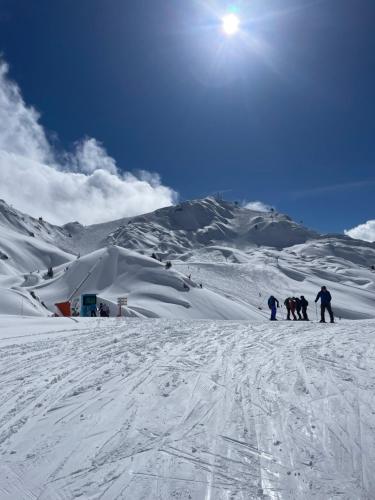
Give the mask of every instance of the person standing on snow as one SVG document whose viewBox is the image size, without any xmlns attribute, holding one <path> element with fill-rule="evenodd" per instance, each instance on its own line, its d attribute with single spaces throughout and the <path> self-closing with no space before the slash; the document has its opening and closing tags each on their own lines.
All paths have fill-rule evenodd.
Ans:
<svg viewBox="0 0 375 500">
<path fill-rule="evenodd" d="M 279 309 L 279 302 L 272 294 L 268 300 L 268 304 L 269 308 L 271 311 L 271 316 L 270 320 L 273 321 L 277 321 L 276 317 L 277 309 L 278 307 Z"/>
<path fill-rule="evenodd" d="M 290 315 L 291 311 L 290 302 L 291 299 L 289 297 L 285 299 L 284 304 L 286 308 L 287 312 L 287 320 L 290 320 Z"/>
<path fill-rule="evenodd" d="M 297 320 L 297 318 L 295 314 L 296 304 L 293 298 L 289 298 L 289 301 L 290 311 L 293 317 L 293 321 Z M 290 320 L 290 317 L 289 318 Z"/>
<path fill-rule="evenodd" d="M 289 297 L 285 299 L 284 304 L 286 308 L 287 312 L 287 320 L 291 320 L 290 315 L 291 313 L 293 317 L 293 320 L 296 320 L 295 312 L 295 303 L 291 297 Z"/>
<path fill-rule="evenodd" d="M 315 298 L 315 302 L 316 304 L 320 298 L 321 302 L 321 318 L 320 323 L 325 323 L 325 310 L 327 310 L 329 314 L 331 323 L 334 323 L 334 317 L 333 312 L 331 306 L 331 302 L 332 298 L 330 293 L 325 286 L 321 286 L 321 290 L 317 295 L 316 300 Z"/>
<path fill-rule="evenodd" d="M 302 311 L 303 320 L 305 321 L 309 321 L 309 319 L 307 313 L 308 302 L 304 296 L 301 296 L 300 299 Z"/>
<path fill-rule="evenodd" d="M 301 304 L 301 300 L 297 297 L 293 297 L 294 303 L 295 301 L 297 316 L 298 314 L 298 320 L 302 320 L 301 311 L 302 306 Z"/>
</svg>

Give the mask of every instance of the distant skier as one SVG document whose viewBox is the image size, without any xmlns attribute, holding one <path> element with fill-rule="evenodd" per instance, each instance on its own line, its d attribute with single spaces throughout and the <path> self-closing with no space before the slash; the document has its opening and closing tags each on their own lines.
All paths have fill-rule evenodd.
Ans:
<svg viewBox="0 0 375 500">
<path fill-rule="evenodd" d="M 295 302 L 295 306 L 298 317 L 298 320 L 302 320 L 301 311 L 302 308 L 301 301 L 298 297 L 293 297 L 293 301 Z"/>
<path fill-rule="evenodd" d="M 105 317 L 109 317 L 110 315 L 110 309 L 108 304 L 104 304 L 103 307 L 104 311 L 104 315 Z"/>
<path fill-rule="evenodd" d="M 106 317 L 106 308 L 104 304 L 102 303 L 100 303 L 99 308 L 99 313 L 100 317 Z"/>
<path fill-rule="evenodd" d="M 331 302 L 332 298 L 330 293 L 325 286 L 321 286 L 321 290 L 317 295 L 317 296 L 315 300 L 315 304 L 320 298 L 321 302 L 321 318 L 320 322 L 325 324 L 325 310 L 327 310 L 329 314 L 331 323 L 334 323 L 334 317 L 333 312 L 331 306 Z"/>
<path fill-rule="evenodd" d="M 93 304 L 90 309 L 90 316 L 92 317 L 96 317 L 97 315 L 97 309 L 96 304 Z"/>
<path fill-rule="evenodd" d="M 289 297 L 285 299 L 284 304 L 287 310 L 287 320 L 289 320 L 291 319 L 290 315 L 292 314 L 293 318 L 293 320 L 296 320 L 297 319 L 295 315 L 295 304 L 294 300 L 290 297 Z"/>
<path fill-rule="evenodd" d="M 295 298 L 292 298 L 290 299 L 291 311 L 293 318 L 294 321 L 297 320 L 296 313 L 295 315 L 296 307 L 296 303 L 294 299 Z"/>
<path fill-rule="evenodd" d="M 279 309 L 279 302 L 272 294 L 268 300 L 268 306 L 271 311 L 271 315 L 270 320 L 273 321 L 277 321 L 276 317 L 277 309 L 278 307 Z"/>
<path fill-rule="evenodd" d="M 308 315 L 307 312 L 308 302 L 304 296 L 301 296 L 300 299 L 302 311 L 303 320 L 305 321 L 309 321 Z"/>
<path fill-rule="evenodd" d="M 287 320 L 290 320 L 290 315 L 291 311 L 290 304 L 290 299 L 291 298 L 287 297 L 284 302 L 285 308 L 286 306 L 287 314 Z"/>
</svg>

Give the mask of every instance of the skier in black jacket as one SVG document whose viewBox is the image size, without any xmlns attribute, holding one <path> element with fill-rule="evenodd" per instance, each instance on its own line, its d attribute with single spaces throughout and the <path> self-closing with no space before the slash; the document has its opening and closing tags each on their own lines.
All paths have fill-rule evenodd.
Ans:
<svg viewBox="0 0 375 500">
<path fill-rule="evenodd" d="M 330 293 L 325 286 L 322 286 L 320 291 L 317 295 L 315 302 L 318 302 L 319 298 L 321 301 L 321 323 L 325 323 L 325 310 L 327 310 L 329 314 L 331 323 L 334 323 L 334 317 L 331 305 L 331 302 L 332 298 Z"/>
<path fill-rule="evenodd" d="M 289 297 L 285 299 L 284 304 L 286 308 L 287 312 L 287 320 L 290 320 L 290 311 L 291 313 L 290 300 L 291 300 Z"/>
<path fill-rule="evenodd" d="M 301 300 L 297 297 L 293 297 L 294 302 L 295 300 L 296 307 L 296 311 L 298 316 L 298 320 L 302 320 L 301 311 L 302 306 L 301 304 Z"/>
<path fill-rule="evenodd" d="M 303 320 L 305 321 L 309 321 L 309 319 L 307 313 L 308 302 L 304 296 L 301 296 L 300 298 L 302 310 Z"/>
</svg>

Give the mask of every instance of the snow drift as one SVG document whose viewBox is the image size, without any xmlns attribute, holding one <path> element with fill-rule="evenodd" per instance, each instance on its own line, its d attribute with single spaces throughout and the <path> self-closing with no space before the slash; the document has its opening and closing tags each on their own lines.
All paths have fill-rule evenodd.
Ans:
<svg viewBox="0 0 375 500">
<path fill-rule="evenodd" d="M 52 309 L 54 304 L 65 300 L 71 296 L 76 296 L 94 291 L 103 299 L 115 306 L 118 297 L 125 295 L 128 299 L 128 305 L 127 312 L 146 317 L 193 318 L 240 319 L 258 319 L 262 317 L 257 309 L 231 300 L 205 288 L 201 289 L 199 284 L 173 269 L 166 269 L 164 265 L 154 259 L 134 252 L 113 246 L 104 249 L 98 250 L 72 262 L 68 267 L 57 269 L 55 279 L 41 283 L 33 288 L 44 302 Z M 76 288 L 83 282 L 90 272 L 92 273 L 75 294 Z"/>
</svg>

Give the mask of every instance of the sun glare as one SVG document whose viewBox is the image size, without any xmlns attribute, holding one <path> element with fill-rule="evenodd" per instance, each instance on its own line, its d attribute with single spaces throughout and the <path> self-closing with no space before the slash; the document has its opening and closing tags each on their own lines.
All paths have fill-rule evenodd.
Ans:
<svg viewBox="0 0 375 500">
<path fill-rule="evenodd" d="M 222 18 L 222 27 L 223 31 L 226 35 L 231 36 L 237 33 L 239 29 L 240 21 L 240 20 L 235 14 L 231 13 L 226 15 Z"/>
</svg>

